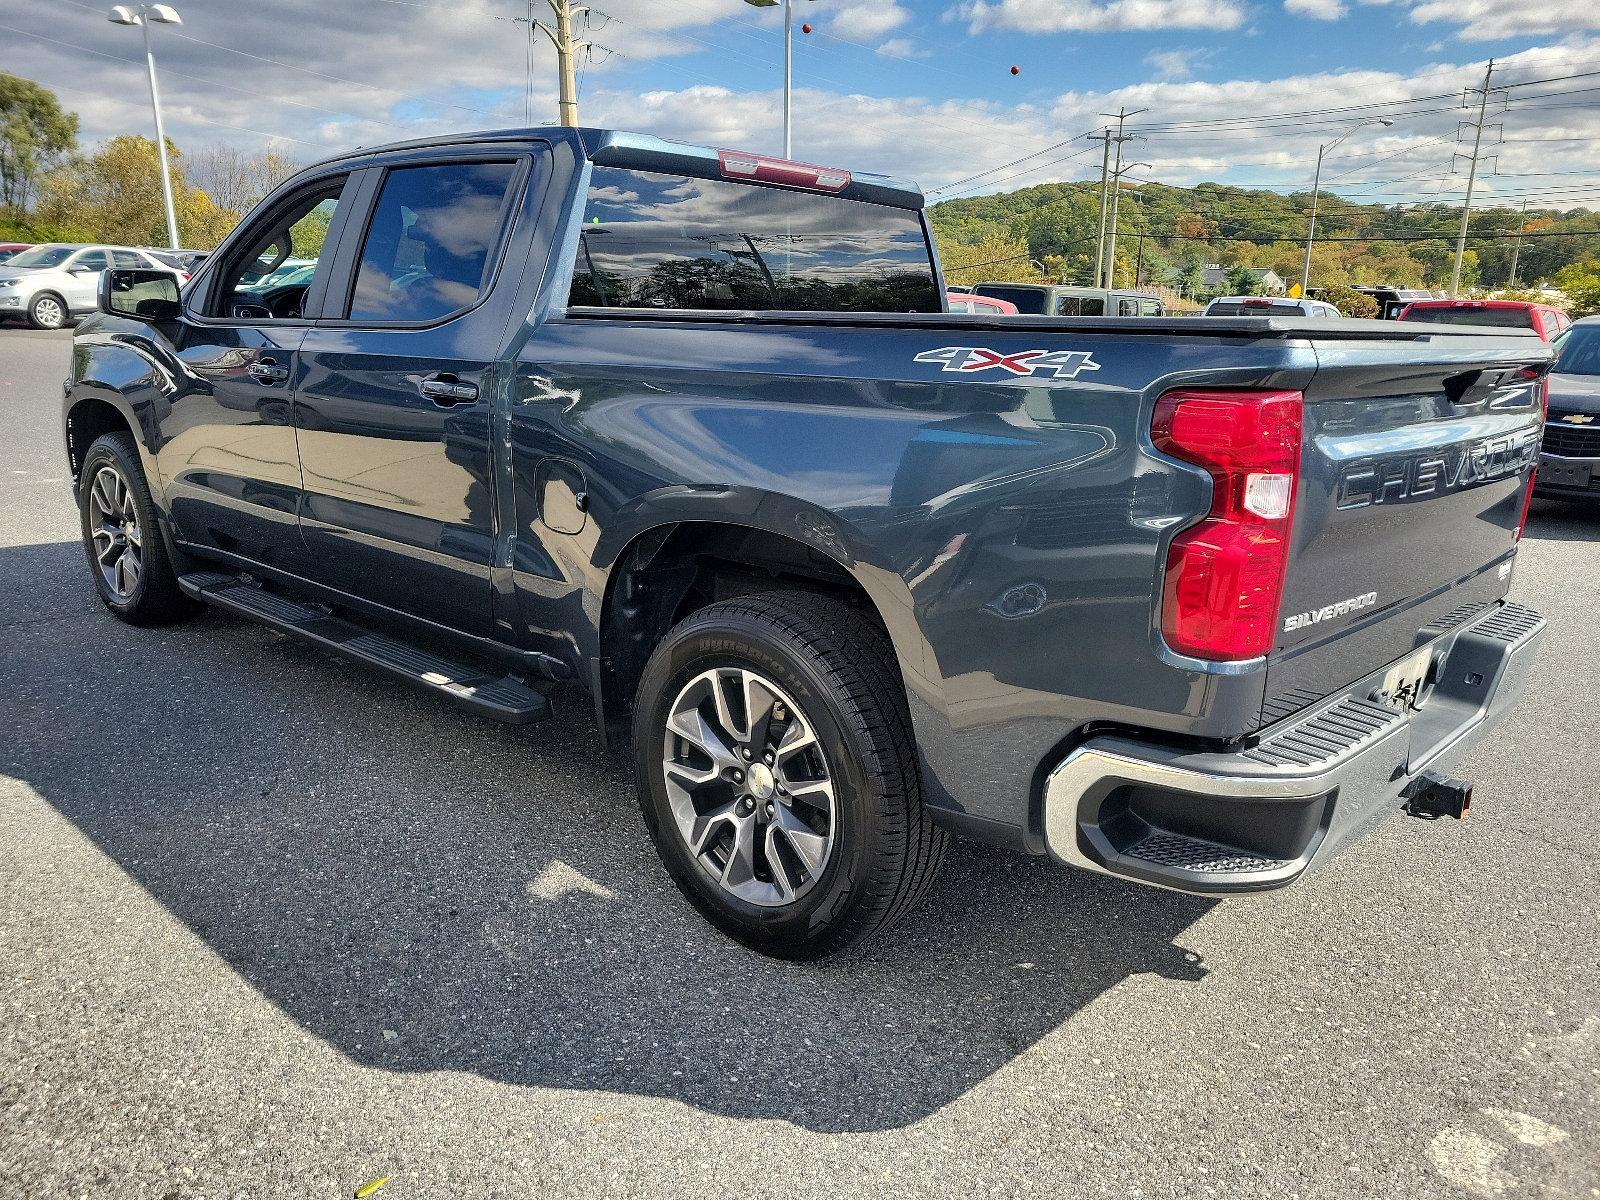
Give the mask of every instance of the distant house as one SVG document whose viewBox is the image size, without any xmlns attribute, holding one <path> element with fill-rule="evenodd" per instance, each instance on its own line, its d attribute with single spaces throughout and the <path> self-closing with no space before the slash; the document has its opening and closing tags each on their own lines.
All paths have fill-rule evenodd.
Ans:
<svg viewBox="0 0 1600 1200">
<path fill-rule="evenodd" d="M 1272 295 L 1280 295 L 1287 291 L 1288 283 L 1271 268 L 1252 267 L 1248 269 L 1258 280 L 1261 294 Z M 1207 290 L 1215 292 L 1223 288 L 1230 268 L 1215 264 L 1204 267 L 1204 285 Z"/>
</svg>

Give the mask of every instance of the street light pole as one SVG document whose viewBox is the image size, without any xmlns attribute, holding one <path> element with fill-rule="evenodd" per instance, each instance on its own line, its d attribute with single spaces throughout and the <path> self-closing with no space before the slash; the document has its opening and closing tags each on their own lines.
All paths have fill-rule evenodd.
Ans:
<svg viewBox="0 0 1600 1200">
<path fill-rule="evenodd" d="M 149 27 L 151 22 L 167 24 L 182 24 L 178 11 L 166 4 L 141 4 L 135 6 L 116 6 L 111 9 L 108 18 L 112 23 L 140 26 L 143 31 L 148 79 L 155 124 L 158 157 L 170 248 L 179 249 L 180 243 L 157 78 Z"/>
<path fill-rule="evenodd" d="M 1320 175 L 1325 153 L 1336 147 L 1365 125 L 1372 124 L 1382 127 L 1392 126 L 1394 122 L 1387 118 L 1368 118 L 1357 123 L 1345 133 L 1333 141 L 1319 146 L 1317 160 L 1300 290 L 1303 298 L 1309 290 L 1309 278 L 1320 192 Z"/>
<path fill-rule="evenodd" d="M 770 8 L 782 3 L 784 18 L 784 71 L 783 94 L 783 155 L 786 160 L 792 157 L 792 0 L 744 0 L 748 5 L 758 8 Z"/>
</svg>

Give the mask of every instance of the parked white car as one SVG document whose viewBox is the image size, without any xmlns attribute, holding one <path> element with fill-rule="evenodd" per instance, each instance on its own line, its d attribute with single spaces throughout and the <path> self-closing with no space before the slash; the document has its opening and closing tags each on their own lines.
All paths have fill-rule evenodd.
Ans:
<svg viewBox="0 0 1600 1200">
<path fill-rule="evenodd" d="M 145 251 L 124 246 L 45 243 L 20 252 L 0 266 L 0 318 L 23 317 L 36 329 L 56 329 L 95 309 L 101 275 L 108 267 L 158 269 L 176 275 L 180 274 Z"/>
<path fill-rule="evenodd" d="M 1309 299 L 1280 297 L 1238 296 L 1221 296 L 1209 301 L 1201 316 L 1293 316 L 1323 318 L 1338 318 L 1344 316 L 1336 307 L 1325 302 Z"/>
</svg>

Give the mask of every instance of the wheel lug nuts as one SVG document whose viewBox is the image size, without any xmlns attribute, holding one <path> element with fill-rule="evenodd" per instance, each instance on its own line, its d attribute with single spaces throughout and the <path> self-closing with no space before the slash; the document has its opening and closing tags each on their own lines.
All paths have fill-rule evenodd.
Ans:
<svg viewBox="0 0 1600 1200">
<path fill-rule="evenodd" d="M 752 757 L 752 752 L 748 747 L 742 748 L 742 754 L 745 760 L 749 761 Z"/>
<path fill-rule="evenodd" d="M 733 782 L 738 783 L 742 782 L 745 774 L 741 771 L 736 769 L 731 772 L 731 778 Z"/>
<path fill-rule="evenodd" d="M 769 765 L 774 764 L 774 754 L 769 750 L 764 756 L 764 762 Z"/>
</svg>

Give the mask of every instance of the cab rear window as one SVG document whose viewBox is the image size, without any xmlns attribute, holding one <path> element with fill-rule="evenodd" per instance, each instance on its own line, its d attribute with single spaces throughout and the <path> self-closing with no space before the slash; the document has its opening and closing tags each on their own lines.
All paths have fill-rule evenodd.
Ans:
<svg viewBox="0 0 1600 1200">
<path fill-rule="evenodd" d="M 592 175 L 569 300 L 570 305 L 695 310 L 893 312 L 942 312 L 944 307 L 918 212 L 831 196 L 732 182 L 595 166 Z"/>
<path fill-rule="evenodd" d="M 982 285 L 974 290 L 980 294 L 1007 301 L 1015 305 L 1020 314 L 1042 315 L 1045 311 L 1046 293 L 1044 289 L 1025 287 L 1009 287 L 997 285 Z"/>
<path fill-rule="evenodd" d="M 1404 320 L 1446 324 L 1473 325 L 1528 329 L 1533 327 L 1531 310 L 1522 309 L 1472 307 L 1431 307 L 1414 308 L 1404 316 Z"/>
</svg>

